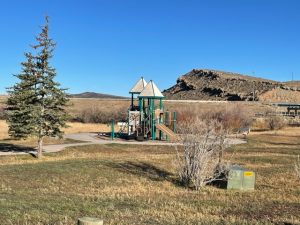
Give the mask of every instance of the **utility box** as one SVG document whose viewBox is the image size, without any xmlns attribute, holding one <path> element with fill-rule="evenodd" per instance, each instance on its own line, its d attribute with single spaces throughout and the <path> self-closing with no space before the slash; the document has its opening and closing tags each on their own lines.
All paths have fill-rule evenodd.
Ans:
<svg viewBox="0 0 300 225">
<path fill-rule="evenodd" d="M 240 166 L 233 166 L 229 171 L 227 186 L 227 189 L 247 190 L 254 190 L 255 186 L 255 182 L 256 178 L 255 176 L 255 172 L 247 170 Z"/>
</svg>

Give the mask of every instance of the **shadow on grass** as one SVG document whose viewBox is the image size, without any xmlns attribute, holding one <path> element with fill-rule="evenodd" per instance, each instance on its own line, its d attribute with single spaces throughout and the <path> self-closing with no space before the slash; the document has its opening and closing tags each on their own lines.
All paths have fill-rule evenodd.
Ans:
<svg viewBox="0 0 300 225">
<path fill-rule="evenodd" d="M 151 164 L 143 162 L 136 162 L 126 161 L 128 162 L 118 163 L 113 163 L 109 165 L 113 168 L 125 173 L 130 174 L 131 174 L 149 179 L 153 181 L 168 181 L 178 185 L 178 180 L 174 178 L 174 174 L 171 173 L 165 170 L 159 168 Z"/>
<path fill-rule="evenodd" d="M 17 145 L 6 143 L 0 143 L 0 154 L 1 152 L 4 153 L 28 153 L 33 154 L 31 153 L 35 151 L 35 149 L 31 147 L 29 147 Z"/>
<path fill-rule="evenodd" d="M 221 189 L 227 189 L 227 183 L 228 183 L 227 179 L 223 178 L 225 179 L 216 180 L 209 183 L 207 184 L 210 186 L 211 186 Z"/>
<path fill-rule="evenodd" d="M 180 181 L 174 174 L 167 171 L 159 168 L 151 164 L 143 162 L 136 162 L 126 161 L 128 162 L 116 163 L 109 163 L 108 167 L 109 166 L 120 171 L 128 174 L 132 174 L 137 176 L 142 177 L 149 179 L 153 181 L 166 181 L 170 182 L 176 186 L 179 187 L 194 190 L 194 188 L 186 185 L 181 182 Z M 219 180 L 214 181 L 208 184 L 208 185 L 216 187 L 222 189 L 226 189 L 227 187 L 227 181 L 226 179 L 222 179 L 223 177 L 219 177 L 222 178 Z"/>
</svg>

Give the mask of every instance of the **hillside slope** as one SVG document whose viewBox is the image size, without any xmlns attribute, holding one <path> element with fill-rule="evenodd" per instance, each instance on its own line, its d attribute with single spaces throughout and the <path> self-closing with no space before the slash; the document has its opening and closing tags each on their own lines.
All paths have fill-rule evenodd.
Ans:
<svg viewBox="0 0 300 225">
<path fill-rule="evenodd" d="M 114 99 L 126 99 L 126 97 L 113 95 L 99 93 L 91 92 L 83 92 L 85 93 L 75 94 L 69 94 L 68 97 L 73 98 L 97 98 Z"/>
<path fill-rule="evenodd" d="M 253 77 L 239 74 L 213 70 L 201 69 L 193 69 L 193 70 L 178 78 L 176 84 L 163 92 L 163 93 L 167 99 L 184 99 L 207 100 L 217 100 L 240 101 L 253 101 L 253 97 L 255 101 L 274 101 L 295 102 L 300 101 L 300 87 L 295 85 L 288 86 L 289 82 L 285 83 L 281 83 L 276 81 Z"/>
</svg>

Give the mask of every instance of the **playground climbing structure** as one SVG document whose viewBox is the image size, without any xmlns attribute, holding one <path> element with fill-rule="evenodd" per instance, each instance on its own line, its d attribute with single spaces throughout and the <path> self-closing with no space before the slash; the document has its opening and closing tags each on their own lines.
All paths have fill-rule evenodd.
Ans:
<svg viewBox="0 0 300 225">
<path fill-rule="evenodd" d="M 176 112 L 170 113 L 168 110 L 164 111 L 163 100 L 164 97 L 156 85 L 152 80 L 147 83 L 142 76 L 129 92 L 131 95 L 131 102 L 130 106 L 128 110 L 128 115 L 127 120 L 120 128 L 120 132 L 124 135 L 126 129 L 127 138 L 134 138 L 141 141 L 150 139 L 153 140 L 169 140 L 175 138 L 176 134 Z"/>
</svg>

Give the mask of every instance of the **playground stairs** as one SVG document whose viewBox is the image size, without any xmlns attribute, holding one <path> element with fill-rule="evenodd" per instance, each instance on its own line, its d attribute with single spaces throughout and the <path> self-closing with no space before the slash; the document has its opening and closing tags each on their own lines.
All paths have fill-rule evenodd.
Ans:
<svg viewBox="0 0 300 225">
<path fill-rule="evenodd" d="M 172 139 L 174 139 L 176 136 L 176 134 L 169 128 L 165 125 L 163 124 L 157 124 L 155 125 L 157 129 L 161 131 Z"/>
<path fill-rule="evenodd" d="M 122 136 L 126 133 L 127 133 L 128 126 L 128 122 L 122 122 L 122 126 L 121 124 L 119 131 L 117 132 L 117 136 L 121 137 Z"/>
</svg>

